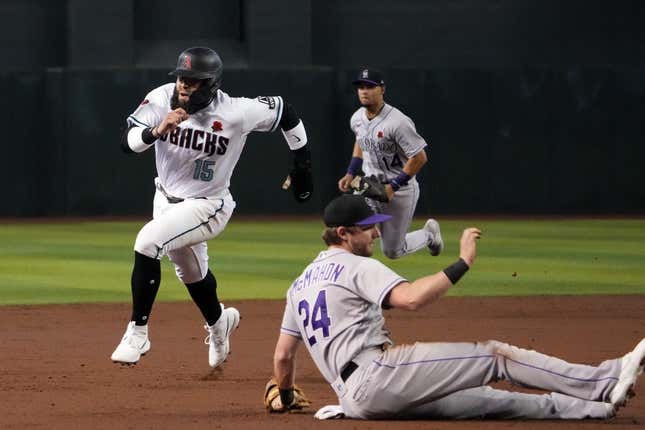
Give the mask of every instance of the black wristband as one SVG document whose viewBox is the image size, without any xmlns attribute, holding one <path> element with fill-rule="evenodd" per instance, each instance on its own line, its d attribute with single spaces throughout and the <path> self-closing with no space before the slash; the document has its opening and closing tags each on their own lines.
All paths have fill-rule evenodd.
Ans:
<svg viewBox="0 0 645 430">
<path fill-rule="evenodd" d="M 293 388 L 288 388 L 290 389 L 279 389 L 280 398 L 283 406 L 286 407 L 290 406 L 293 403 L 294 399 L 294 392 Z"/>
<path fill-rule="evenodd" d="M 142 131 L 142 135 L 141 135 L 143 142 L 149 145 L 154 143 L 157 139 L 158 138 L 154 136 L 152 132 L 153 127 L 147 127 Z"/>
<path fill-rule="evenodd" d="M 449 279 L 453 285 L 457 283 L 462 276 L 469 270 L 468 264 L 461 258 L 454 263 L 443 270 L 443 271 Z"/>
</svg>

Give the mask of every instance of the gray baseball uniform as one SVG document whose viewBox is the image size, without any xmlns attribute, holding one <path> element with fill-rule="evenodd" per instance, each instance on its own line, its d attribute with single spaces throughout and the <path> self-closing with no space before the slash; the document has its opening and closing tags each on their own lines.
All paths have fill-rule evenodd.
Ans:
<svg viewBox="0 0 645 430">
<path fill-rule="evenodd" d="M 355 255 L 338 247 L 320 253 L 293 283 L 288 291 L 281 332 L 302 339 L 318 368 L 337 394 L 347 417 L 369 419 L 425 417 L 450 419 L 489 418 L 571 419 L 590 418 L 605 418 L 611 415 L 607 402 L 620 373 L 620 359 L 604 361 L 597 367 L 566 362 L 560 359 L 492 340 L 478 343 L 422 343 L 394 346 L 384 323 L 382 305 L 389 291 L 405 280 L 377 260 Z M 511 392 L 491 388 L 485 385 L 504 378 L 515 384 L 547 390 L 552 393 L 540 395 Z M 348 366 L 355 367 L 352 373 L 346 372 Z"/>
<path fill-rule="evenodd" d="M 367 118 L 366 109 L 362 106 L 351 117 L 350 126 L 363 153 L 363 169 L 366 175 L 374 175 L 385 184 L 403 172 L 403 167 L 409 159 L 427 146 L 426 142 L 417 132 L 413 121 L 399 110 L 386 103 L 378 115 L 371 120 Z M 400 188 L 391 202 L 385 204 L 370 199 L 370 204 L 377 212 L 392 215 L 394 219 L 381 227 L 381 248 L 386 257 L 397 258 L 418 251 L 426 246 L 429 239 L 426 231 L 422 229 L 408 233 L 419 196 L 419 185 L 414 176 L 406 186 Z"/>
</svg>

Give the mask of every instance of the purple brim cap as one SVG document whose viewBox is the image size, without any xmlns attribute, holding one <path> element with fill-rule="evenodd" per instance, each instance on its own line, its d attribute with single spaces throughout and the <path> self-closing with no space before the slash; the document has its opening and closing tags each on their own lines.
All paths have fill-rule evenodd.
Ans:
<svg viewBox="0 0 645 430">
<path fill-rule="evenodd" d="M 392 216 L 384 214 L 374 214 L 360 221 L 355 223 L 355 225 L 363 226 L 367 225 L 371 225 L 381 223 L 389 220 L 393 217 Z"/>
<path fill-rule="evenodd" d="M 379 86 L 383 84 L 378 82 L 377 82 L 367 79 L 357 79 L 352 82 L 353 85 L 357 85 L 363 83 L 365 83 L 370 85 Z"/>
</svg>

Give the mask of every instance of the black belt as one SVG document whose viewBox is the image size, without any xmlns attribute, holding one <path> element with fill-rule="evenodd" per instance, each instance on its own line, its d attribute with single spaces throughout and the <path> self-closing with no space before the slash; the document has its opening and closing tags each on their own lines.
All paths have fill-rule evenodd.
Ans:
<svg viewBox="0 0 645 430">
<path fill-rule="evenodd" d="M 173 204 L 179 203 L 184 201 L 184 199 L 167 195 L 165 196 L 168 202 L 168 203 Z"/>
<path fill-rule="evenodd" d="M 173 204 L 180 203 L 184 201 L 186 199 L 165 195 L 167 196 L 165 196 L 168 202 L 168 203 Z M 194 199 L 207 199 L 207 197 L 197 197 Z"/>
<path fill-rule="evenodd" d="M 353 373 L 359 366 L 355 362 L 351 361 L 344 367 L 344 368 L 341 372 L 340 376 L 343 382 L 345 382 Z"/>
</svg>

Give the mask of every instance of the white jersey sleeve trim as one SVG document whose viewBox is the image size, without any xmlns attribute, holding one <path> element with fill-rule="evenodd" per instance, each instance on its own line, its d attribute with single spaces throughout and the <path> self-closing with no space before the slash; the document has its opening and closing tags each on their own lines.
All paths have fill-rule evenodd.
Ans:
<svg viewBox="0 0 645 430">
<path fill-rule="evenodd" d="M 277 102 L 277 112 L 275 121 L 270 130 L 270 132 L 272 132 L 276 130 L 281 119 L 282 114 L 283 110 L 283 101 L 281 96 L 276 96 L 275 98 Z"/>
</svg>

